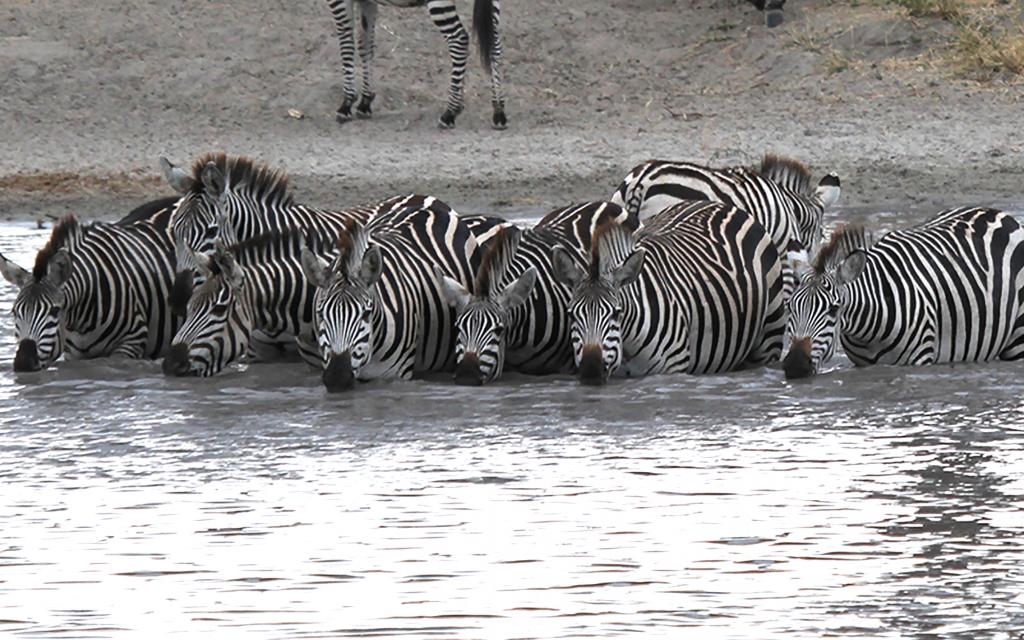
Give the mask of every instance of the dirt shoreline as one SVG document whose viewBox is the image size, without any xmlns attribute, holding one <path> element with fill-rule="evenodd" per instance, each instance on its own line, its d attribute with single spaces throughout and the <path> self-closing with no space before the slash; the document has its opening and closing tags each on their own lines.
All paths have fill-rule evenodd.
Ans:
<svg viewBox="0 0 1024 640">
<path fill-rule="evenodd" d="M 543 13 L 530 10 L 527 0 L 505 0 L 510 130 L 490 131 L 487 83 L 477 67 L 469 71 L 466 109 L 455 131 L 439 131 L 434 124 L 443 100 L 447 64 L 440 41 L 419 11 L 383 9 L 378 34 L 378 95 L 374 119 L 339 125 L 332 118 L 341 87 L 336 47 L 327 10 L 314 0 L 285 9 L 278 0 L 252 0 L 248 11 L 225 23 L 219 3 L 188 3 L 177 8 L 154 0 L 132 0 L 113 6 L 62 8 L 51 2 L 9 3 L 0 12 L 0 172 L 0 219 L 29 220 L 75 212 L 87 218 L 116 218 L 146 198 L 166 195 L 155 164 L 161 154 L 182 165 L 210 149 L 248 154 L 289 170 L 298 201 L 335 208 L 411 191 L 432 193 L 465 212 L 534 213 L 571 201 L 606 198 L 632 165 L 654 156 L 719 164 L 754 163 L 767 150 L 808 161 L 816 175 L 835 170 L 843 180 L 842 206 L 854 210 L 924 210 L 959 204 L 1024 205 L 1024 90 L 1020 85 L 980 84 L 954 80 L 930 62 L 942 36 L 942 24 L 913 20 L 884 4 L 848 7 L 790 0 L 785 26 L 768 31 L 748 3 L 737 0 L 612 0 L 602 6 L 587 0 L 554 0 Z M 822 43 L 839 48 L 855 62 L 836 72 Z"/>
</svg>

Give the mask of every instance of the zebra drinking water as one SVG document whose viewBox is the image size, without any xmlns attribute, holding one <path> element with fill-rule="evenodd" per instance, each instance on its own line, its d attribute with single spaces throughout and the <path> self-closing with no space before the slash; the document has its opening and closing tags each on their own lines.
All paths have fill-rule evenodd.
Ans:
<svg viewBox="0 0 1024 640">
<path fill-rule="evenodd" d="M 313 298 L 315 290 L 304 276 L 300 257 L 302 249 L 309 245 L 320 255 L 328 255 L 331 240 L 313 233 L 306 237 L 300 232 L 287 231 L 265 234 L 228 248 L 218 242 L 212 256 L 196 253 L 192 259 L 202 275 L 202 283 L 192 293 L 188 301 L 185 321 L 179 329 L 163 362 L 165 375 L 209 377 L 257 350 L 253 348 L 254 333 L 265 343 L 293 343 L 304 360 L 317 367 L 322 366 L 313 331 Z"/>
<path fill-rule="evenodd" d="M 35 371 L 51 366 L 64 352 L 72 360 L 116 355 L 131 358 L 156 358 L 163 354 L 177 327 L 177 321 L 171 313 L 167 302 L 175 267 L 173 244 L 168 229 L 171 207 L 166 199 L 144 205 L 120 222 L 82 224 L 73 216 L 64 217 L 54 228 L 49 242 L 37 255 L 35 265 L 31 273 L 0 255 L 0 270 L 4 278 L 21 289 L 12 307 L 18 347 L 14 362 L 14 371 Z"/>
<path fill-rule="evenodd" d="M 351 119 L 353 105 L 358 116 L 369 117 L 375 94 L 372 76 L 372 68 L 375 51 L 374 33 L 378 4 L 400 7 L 426 7 L 431 20 L 445 38 L 452 66 L 447 107 L 438 120 L 441 128 L 451 128 L 464 107 L 464 80 L 468 55 L 469 37 L 457 13 L 454 0 L 327 0 L 332 14 L 340 47 L 344 77 L 344 99 L 335 116 L 340 123 Z M 507 125 L 500 63 L 502 54 L 500 35 L 500 0 L 474 0 L 473 28 L 479 42 L 482 64 L 491 78 L 492 87 L 493 127 L 503 130 Z M 361 16 L 360 53 L 362 65 L 361 97 L 356 91 L 355 74 L 355 36 L 353 2 L 359 6 Z"/>
<path fill-rule="evenodd" d="M 433 273 L 435 269 L 466 287 L 479 263 L 478 246 L 470 228 L 452 212 L 424 209 L 408 209 L 376 215 L 366 227 L 355 225 L 339 236 L 339 253 L 331 262 L 304 249 L 301 260 L 308 280 L 317 287 L 314 301 L 317 343 L 326 364 L 323 375 L 323 383 L 329 392 L 348 390 L 355 382 L 381 378 L 408 378 L 419 372 L 451 370 L 454 364 L 454 313 L 444 300 L 440 284 Z"/>
<path fill-rule="evenodd" d="M 941 212 L 922 224 L 888 233 L 875 242 L 863 227 L 848 226 L 837 229 L 791 297 L 788 329 L 792 342 L 783 364 L 787 379 L 815 375 L 835 352 L 837 341 L 857 367 L 873 364 L 915 365 L 1019 359 L 1024 353 L 1024 231 L 1013 217 L 994 208 L 957 208 Z"/>
<path fill-rule="evenodd" d="M 616 220 L 626 222 L 626 215 L 619 206 L 605 202 L 590 202 L 562 208 L 549 213 L 529 230 L 505 229 L 486 246 L 472 291 L 449 279 L 442 279 L 447 300 L 457 310 L 456 381 L 465 384 L 479 384 L 497 379 L 506 367 L 528 374 L 544 374 L 570 371 L 573 364 L 567 309 L 571 291 L 555 279 L 552 263 L 552 251 L 555 246 L 571 247 L 579 264 L 583 264 L 593 230 L 605 222 Z"/>
<path fill-rule="evenodd" d="M 746 211 L 718 203 L 690 202 L 676 205 L 647 220 L 645 227 L 637 235 L 622 223 L 606 223 L 594 232 L 587 271 L 579 267 L 568 250 L 556 247 L 553 256 L 555 276 L 573 291 L 569 306 L 572 349 L 580 380 L 587 384 L 601 384 L 612 374 L 635 376 L 663 373 L 715 373 L 774 362 L 781 354 L 784 319 L 781 265 L 777 251 L 766 230 Z"/>
<path fill-rule="evenodd" d="M 835 174 L 827 174 L 814 186 L 809 168 L 799 161 L 769 154 L 764 157 L 758 168 L 743 167 L 711 168 L 694 163 L 653 160 L 638 165 L 628 174 L 610 200 L 642 220 L 682 201 L 691 200 L 705 200 L 725 203 L 749 211 L 769 233 L 784 263 L 787 295 L 796 285 L 795 271 L 799 265 L 807 262 L 820 245 L 825 210 L 836 204 L 840 194 L 840 180 Z"/>
</svg>

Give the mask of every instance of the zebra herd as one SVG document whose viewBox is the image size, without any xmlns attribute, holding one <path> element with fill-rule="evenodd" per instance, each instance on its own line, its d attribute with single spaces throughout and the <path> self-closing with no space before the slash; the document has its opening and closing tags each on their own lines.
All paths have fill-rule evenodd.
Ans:
<svg viewBox="0 0 1024 640">
<path fill-rule="evenodd" d="M 854 364 L 921 364 L 1019 359 L 1024 353 L 1024 232 L 1012 216 L 991 208 L 956 208 L 877 238 L 861 225 L 839 225 L 823 243 L 824 213 L 839 199 L 840 178 L 828 173 L 815 184 L 805 164 L 769 155 L 756 167 L 713 168 L 685 162 L 648 161 L 633 169 L 608 200 L 574 204 L 554 210 L 526 229 L 494 216 L 462 216 L 434 196 L 407 195 L 344 210 L 327 210 L 296 203 L 285 173 L 245 157 L 213 153 L 199 158 L 188 172 L 162 159 L 163 171 L 176 196 L 146 203 L 118 222 L 82 224 L 71 215 L 57 224 L 30 272 L 0 256 L 0 272 L 20 290 L 12 308 L 18 345 L 13 368 L 20 373 L 50 367 L 61 357 L 163 358 L 162 371 L 171 376 L 213 376 L 236 362 L 296 355 L 319 370 L 328 392 L 351 389 L 356 382 L 448 371 L 458 383 L 478 385 L 498 379 L 506 369 L 529 374 L 575 373 L 583 384 L 601 384 L 609 378 L 678 373 L 711 374 L 781 362 L 787 379 L 815 375 L 841 345 Z"/>
</svg>

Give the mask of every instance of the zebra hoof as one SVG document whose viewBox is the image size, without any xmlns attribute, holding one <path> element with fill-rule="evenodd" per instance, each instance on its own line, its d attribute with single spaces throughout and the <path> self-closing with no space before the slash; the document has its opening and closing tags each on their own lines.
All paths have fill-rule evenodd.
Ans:
<svg viewBox="0 0 1024 640">
<path fill-rule="evenodd" d="M 344 110 L 340 109 L 336 112 L 335 119 L 339 124 L 344 124 L 352 120 L 352 115 L 351 110 Z"/>
<path fill-rule="evenodd" d="M 495 110 L 492 121 L 493 128 L 497 130 L 504 130 L 508 127 L 507 119 L 506 115 L 503 110 Z"/>
<path fill-rule="evenodd" d="M 372 108 L 371 106 L 375 96 L 371 94 L 362 97 L 356 109 L 356 115 L 360 118 L 370 118 L 372 115 Z"/>
<path fill-rule="evenodd" d="M 773 28 L 783 24 L 784 18 L 783 12 L 780 10 L 765 10 L 765 23 L 768 28 Z"/>
<path fill-rule="evenodd" d="M 454 128 L 457 114 L 449 110 L 443 113 L 439 120 L 439 127 L 442 129 L 450 129 Z"/>
</svg>

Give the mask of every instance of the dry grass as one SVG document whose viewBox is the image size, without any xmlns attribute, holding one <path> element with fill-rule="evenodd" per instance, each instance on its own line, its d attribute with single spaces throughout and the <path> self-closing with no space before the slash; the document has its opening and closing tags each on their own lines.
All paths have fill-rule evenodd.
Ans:
<svg viewBox="0 0 1024 640">
<path fill-rule="evenodd" d="M 945 60 L 956 76 L 980 80 L 1024 80 L 1024 4 L 1019 0 L 890 0 L 895 4 L 904 8 L 909 16 L 915 17 L 941 19 L 954 25 L 953 36 L 946 46 Z"/>
<path fill-rule="evenodd" d="M 59 195 L 104 193 L 109 194 L 127 194 L 148 193 L 162 186 L 162 180 L 149 172 L 133 171 L 98 175 L 67 172 L 52 172 L 22 173 L 0 176 L 0 191 L 21 192 L 39 192 Z"/>
</svg>

